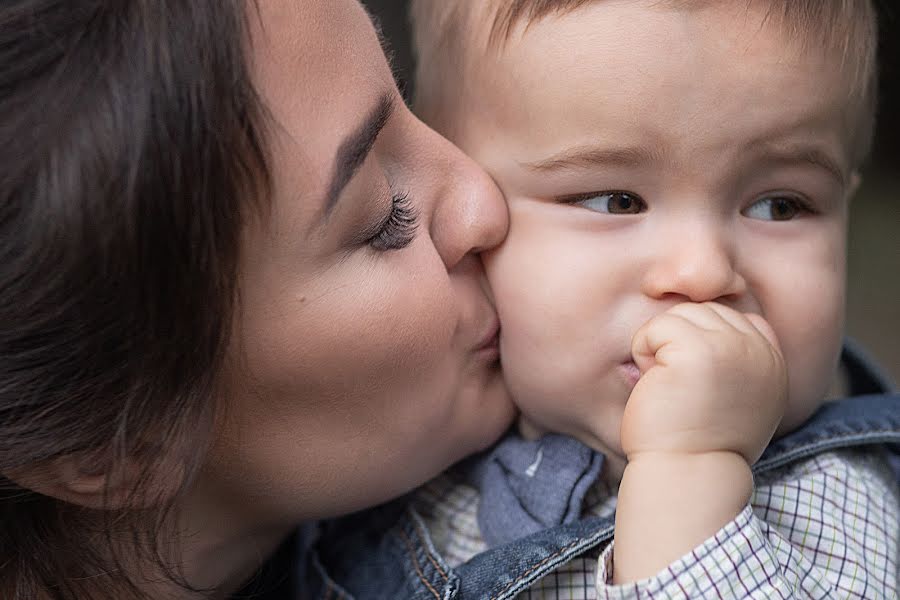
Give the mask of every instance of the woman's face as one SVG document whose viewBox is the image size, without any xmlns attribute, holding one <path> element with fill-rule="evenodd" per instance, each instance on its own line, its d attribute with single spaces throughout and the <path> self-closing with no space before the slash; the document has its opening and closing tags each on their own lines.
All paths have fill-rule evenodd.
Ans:
<svg viewBox="0 0 900 600">
<path fill-rule="evenodd" d="M 507 232 L 507 210 L 492 181 L 458 150 L 418 121 L 404 106 L 368 16 L 355 0 L 315 1 L 267 0 L 251 11 L 251 63 L 256 86 L 270 115 L 267 137 L 274 183 L 272 203 L 246 228 L 239 284 L 240 297 L 230 352 L 224 418 L 201 479 L 222 501 L 267 520 L 287 521 L 340 514 L 384 501 L 416 486 L 460 458 L 491 443 L 509 423 L 514 413 L 498 367 L 497 320 L 477 251 L 497 245 Z"/>
</svg>

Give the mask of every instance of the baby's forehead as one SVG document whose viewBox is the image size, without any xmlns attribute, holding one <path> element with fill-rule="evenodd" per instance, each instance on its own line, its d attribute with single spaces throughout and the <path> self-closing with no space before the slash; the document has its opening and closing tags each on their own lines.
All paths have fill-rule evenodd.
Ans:
<svg viewBox="0 0 900 600">
<path fill-rule="evenodd" d="M 622 22 L 622 35 L 616 36 L 616 19 L 626 18 L 621 3 L 604 0 L 538 1 L 491 0 L 481 3 L 455 0 L 414 2 L 414 20 L 419 58 L 417 104 L 428 116 L 430 103 L 443 106 L 472 94 L 480 97 L 480 105 L 491 100 L 502 107 L 520 101 L 523 95 L 545 94 L 540 85 L 525 86 L 522 82 L 542 76 L 542 68 L 550 64 L 554 70 L 575 75 L 586 70 L 626 68 L 645 69 L 647 77 L 655 77 L 654 66 L 640 62 L 646 48 L 678 41 L 677 37 L 728 43 L 726 37 L 736 31 L 748 33 L 738 44 L 766 36 L 783 51 L 782 63 L 800 54 L 819 58 L 817 69 L 830 77 L 828 84 L 837 87 L 846 112 L 852 114 L 861 156 L 869 144 L 874 99 L 876 24 L 869 0 L 771 0 L 743 3 L 716 4 L 695 0 L 652 1 L 628 3 L 642 25 L 638 30 Z M 732 17 L 746 20 L 744 29 L 715 26 L 709 33 L 709 12 L 728 11 Z M 675 99 L 684 92 L 682 85 L 711 75 L 701 61 L 696 72 L 684 71 L 668 95 Z M 748 52 L 740 57 L 746 68 L 776 71 L 778 64 L 766 64 L 774 55 Z M 683 52 L 715 54 L 715 47 L 698 43 L 680 45 Z M 677 12 L 680 31 L 663 18 L 667 13 Z M 769 101 L 748 91 L 747 104 Z M 607 45 L 617 51 L 604 55 L 596 50 Z M 444 85 L 453 80 L 463 84 L 450 91 Z M 671 61 L 682 60 L 682 56 L 672 53 Z M 546 85 L 561 85 L 557 77 Z"/>
<path fill-rule="evenodd" d="M 472 38 L 460 42 L 459 47 L 476 47 L 482 42 L 498 48 L 536 23 L 568 14 L 588 6 L 617 4 L 613 0 L 463 0 L 410 0 L 411 20 L 416 38 L 416 46 L 421 47 L 444 41 L 447 33 L 468 34 Z M 782 24 L 791 38 L 810 38 L 811 42 L 830 44 L 865 53 L 869 51 L 868 45 L 877 38 L 877 14 L 871 0 L 743 0 L 739 2 L 718 3 L 707 0 L 639 0 L 636 4 L 659 10 L 676 10 L 693 13 L 720 6 L 744 7 L 747 12 L 764 13 L 766 24 Z"/>
</svg>

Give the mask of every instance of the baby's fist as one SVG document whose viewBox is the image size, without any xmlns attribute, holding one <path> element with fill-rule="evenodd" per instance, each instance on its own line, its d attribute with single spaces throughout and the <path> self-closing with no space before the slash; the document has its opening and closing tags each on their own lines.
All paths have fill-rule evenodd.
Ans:
<svg viewBox="0 0 900 600">
<path fill-rule="evenodd" d="M 761 316 L 744 314 L 718 303 L 682 303 L 650 320 L 635 334 L 632 344 L 633 358 L 642 374 L 629 399 L 624 412 L 621 430 L 622 449 L 630 461 L 644 453 L 693 454 L 712 452 L 736 452 L 750 464 L 757 460 L 775 432 L 785 410 L 787 387 L 786 369 L 774 332 Z"/>
</svg>

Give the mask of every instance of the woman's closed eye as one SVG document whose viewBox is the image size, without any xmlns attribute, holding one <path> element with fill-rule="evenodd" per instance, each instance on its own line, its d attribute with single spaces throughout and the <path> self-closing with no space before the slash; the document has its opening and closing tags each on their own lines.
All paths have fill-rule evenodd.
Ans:
<svg viewBox="0 0 900 600">
<path fill-rule="evenodd" d="M 807 203 L 797 197 L 785 195 L 769 195 L 758 200 L 742 211 L 743 215 L 750 218 L 769 221 L 788 221 L 805 214 L 809 214 L 813 212 Z"/>
<path fill-rule="evenodd" d="M 379 223 L 374 232 L 367 237 L 366 243 L 374 249 L 378 251 L 398 250 L 407 247 L 415 237 L 418 221 L 418 214 L 409 197 L 409 193 L 398 193 L 393 196 L 390 209 L 386 217 Z"/>
<path fill-rule="evenodd" d="M 646 202 L 639 196 L 630 192 L 622 191 L 602 191 L 573 195 L 558 199 L 562 203 L 580 206 L 596 212 L 621 215 L 637 214 L 647 210 Z"/>
</svg>

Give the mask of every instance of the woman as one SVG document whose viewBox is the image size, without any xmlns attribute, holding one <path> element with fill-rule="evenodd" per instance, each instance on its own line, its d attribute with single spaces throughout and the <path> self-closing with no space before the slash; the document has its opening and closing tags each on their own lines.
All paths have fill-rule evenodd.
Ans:
<svg viewBox="0 0 900 600">
<path fill-rule="evenodd" d="M 514 413 L 498 370 L 497 321 L 477 253 L 500 242 L 506 230 L 506 209 L 491 181 L 451 145 L 425 127 L 404 107 L 368 16 L 356 0 L 268 0 L 256 3 L 215 0 L 9 0 L 0 9 L 0 173 L 0 515 L 0 595 L 4 598 L 224 598 L 238 589 L 301 522 L 354 511 L 396 497 L 497 438 Z"/>
</svg>

